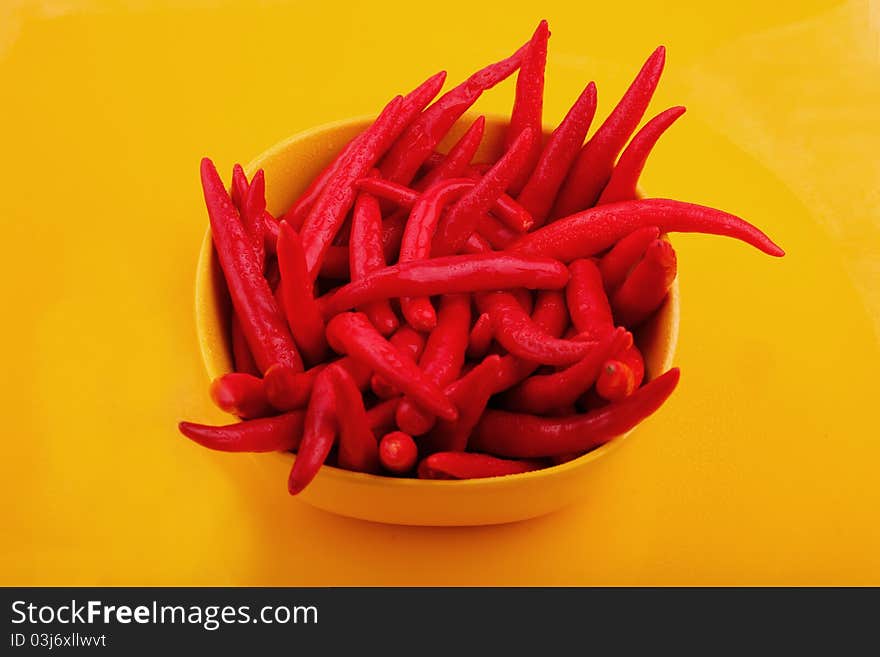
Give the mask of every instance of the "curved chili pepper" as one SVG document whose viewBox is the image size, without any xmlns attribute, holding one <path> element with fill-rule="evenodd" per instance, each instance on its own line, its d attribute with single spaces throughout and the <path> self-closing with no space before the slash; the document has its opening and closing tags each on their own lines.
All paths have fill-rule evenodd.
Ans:
<svg viewBox="0 0 880 657">
<path fill-rule="evenodd" d="M 345 368 L 334 364 L 328 368 L 333 387 L 337 410 L 337 420 L 339 428 L 338 464 L 341 468 L 361 472 L 376 473 L 379 469 L 379 458 L 377 441 L 371 430 L 363 399 L 355 381 Z"/>
<path fill-rule="evenodd" d="M 675 251 L 668 241 L 657 239 L 649 245 L 642 260 L 636 264 L 612 297 L 612 304 L 615 316 L 619 322 L 627 326 L 636 326 L 642 323 L 660 306 L 675 278 L 677 267 Z"/>
<path fill-rule="evenodd" d="M 478 317 L 469 334 L 468 343 L 466 353 L 467 357 L 473 359 L 481 359 L 485 357 L 489 350 L 493 337 L 491 320 L 488 313 L 482 313 Z"/>
<path fill-rule="evenodd" d="M 330 452 L 338 432 L 338 419 L 336 399 L 333 383 L 331 368 L 325 368 L 315 379 L 313 393 L 310 398 L 305 415 L 302 439 L 288 480 L 288 489 L 291 495 L 299 494 L 314 478 Z"/>
<path fill-rule="evenodd" d="M 263 379 L 263 385 L 267 399 L 272 407 L 280 411 L 286 411 L 303 408 L 307 405 L 317 375 L 325 368 L 327 364 L 320 364 L 302 372 L 280 365 L 274 365 L 265 372 Z"/>
<path fill-rule="evenodd" d="M 618 401 L 632 394 L 636 388 L 634 375 L 629 366 L 617 359 L 610 359 L 603 364 L 596 382 L 596 392 L 602 398 L 611 402 Z"/>
<path fill-rule="evenodd" d="M 259 370 L 255 364 L 237 316 L 233 314 L 231 318 L 230 339 L 233 356 L 233 360 L 235 371 L 259 376 Z"/>
<path fill-rule="evenodd" d="M 452 400 L 458 410 L 458 419 L 454 421 L 439 420 L 431 431 L 420 440 L 420 446 L 422 453 L 446 451 L 462 451 L 466 449 L 469 437 L 484 411 L 497 383 L 498 374 L 501 364 L 501 358 L 496 355 L 490 355 L 460 379 L 446 387 L 445 392 L 448 398 Z"/>
<path fill-rule="evenodd" d="M 375 434 L 383 434 L 391 430 L 395 427 L 395 412 L 402 398 L 399 397 L 382 401 L 371 407 L 367 412 L 367 424 Z"/>
<path fill-rule="evenodd" d="M 215 450 L 229 452 L 265 452 L 294 450 L 298 447 L 303 432 L 304 414 L 301 410 L 271 417 L 248 420 L 224 426 L 212 426 L 181 421 L 178 426 L 181 433 L 200 445 Z"/>
<path fill-rule="evenodd" d="M 359 148 L 366 137 L 362 133 L 350 141 L 346 146 L 334 159 L 311 183 L 307 189 L 287 212 L 284 217 L 295 229 L 300 230 L 305 220 L 319 196 L 323 193 L 328 181 L 337 176 L 351 154 Z M 405 122 L 412 120 L 416 113 L 420 112 L 440 90 L 445 82 L 446 72 L 442 71 L 430 77 L 403 98 L 402 105 L 401 120 Z"/>
<path fill-rule="evenodd" d="M 599 261 L 599 267 L 606 291 L 610 292 L 616 289 L 623 281 L 631 269 L 643 256 L 649 244 L 658 238 L 661 230 L 655 226 L 647 226 L 636 230 L 619 240 Z"/>
<path fill-rule="evenodd" d="M 404 393 L 435 414 L 453 421 L 458 416 L 455 407 L 446 397 L 441 389 L 422 373 L 418 367 L 378 333 L 363 313 L 342 313 L 335 316 L 327 325 L 327 338 L 334 350 L 345 353 L 369 366 Z"/>
<path fill-rule="evenodd" d="M 596 204 L 599 205 L 637 198 L 637 186 L 639 178 L 653 147 L 662 135 L 687 109 L 682 106 L 677 106 L 668 109 L 654 117 L 641 128 L 624 150 L 617 162 Z"/>
<path fill-rule="evenodd" d="M 405 296 L 427 296 L 524 287 L 530 289 L 557 289 L 565 286 L 569 275 L 566 267 L 558 261 L 542 258 L 521 257 L 504 253 L 489 253 L 435 258 L 430 260 L 401 263 L 372 273 L 363 279 L 346 285 L 317 299 L 324 315 L 328 317 L 370 301 Z"/>
<path fill-rule="evenodd" d="M 471 314 L 470 299 L 465 295 L 444 295 L 440 301 L 437 325 L 430 333 L 419 361 L 419 366 L 425 377 L 432 381 L 439 387 L 444 387 L 457 378 L 464 363 Z M 398 407 L 396 414 L 396 420 L 399 427 L 411 435 L 421 435 L 430 430 L 435 421 L 434 414 L 412 399 L 405 398 Z"/>
<path fill-rule="evenodd" d="M 633 375 L 634 384 L 634 388 L 638 388 L 643 383 L 645 372 L 645 366 L 642 354 L 638 347 L 634 343 L 617 355 L 618 360 L 629 368 Z"/>
<path fill-rule="evenodd" d="M 462 254 L 477 254 L 488 253 L 493 251 L 491 244 L 483 237 L 478 233 L 472 233 L 462 249 Z"/>
<path fill-rule="evenodd" d="M 516 241 L 519 235 L 508 228 L 492 216 L 488 214 L 483 214 L 477 221 L 476 228 L 476 232 L 487 240 L 493 249 L 500 250 L 505 250 Z"/>
<path fill-rule="evenodd" d="M 265 185 L 265 177 L 263 169 L 259 169 L 253 176 L 248 188 L 241 217 L 246 230 L 251 236 L 258 259 L 261 264 L 265 263 L 264 228 L 263 214 L 266 210 Z"/>
<path fill-rule="evenodd" d="M 301 235 L 308 268 L 312 279 L 316 278 L 326 250 L 333 242 L 355 200 L 355 181 L 368 173 L 385 152 L 403 128 L 400 124 L 403 100 L 402 96 L 397 96 L 389 103 L 371 126 L 364 132 L 365 138 L 346 158 L 336 175 L 328 180 L 322 193 L 316 200 L 302 226 Z"/>
<path fill-rule="evenodd" d="M 557 221 L 522 237 L 511 248 L 512 252 L 538 256 L 553 257 L 566 262 L 579 258 L 592 256 L 606 249 L 631 232 L 646 226 L 656 226 L 663 232 L 697 232 L 732 237 L 745 242 L 772 256 L 781 257 L 785 252 L 760 230 L 737 216 L 709 207 L 667 199 L 655 198 L 616 203 L 599 206 Z"/>
<path fill-rule="evenodd" d="M 382 436 L 379 445 L 379 458 L 383 468 L 395 474 L 405 474 L 414 468 L 418 457 L 418 447 L 411 436 L 401 431 L 395 431 Z"/>
<path fill-rule="evenodd" d="M 507 392 L 504 397 L 506 407 L 522 412 L 541 414 L 548 413 L 561 407 L 574 404 L 580 396 L 595 384 L 607 359 L 619 352 L 632 342 L 632 336 L 621 327 L 605 335 L 591 351 L 580 361 L 559 372 L 544 375 L 532 376 Z"/>
<path fill-rule="evenodd" d="M 546 20 L 542 20 L 536 29 L 526 49 L 517 75 L 515 99 L 506 136 L 505 146 L 509 149 L 516 140 L 526 129 L 530 129 L 539 137 L 542 132 L 542 117 L 544 82 L 548 41 L 550 34 Z M 507 188 L 514 194 L 520 193 L 541 154 L 541 140 L 537 138 L 531 143 L 531 149 L 524 161 L 522 166 Z"/>
<path fill-rule="evenodd" d="M 485 116 L 480 116 L 472 124 L 453 147 L 449 151 L 428 173 L 415 183 L 414 188 L 418 191 L 425 191 L 441 180 L 461 177 L 475 155 L 481 143 L 485 128 Z"/>
<path fill-rule="evenodd" d="M 569 318 L 563 293 L 557 290 L 539 291 L 535 304 L 535 308 L 531 317 L 534 324 L 545 333 L 553 338 L 557 338 L 563 334 L 569 322 Z M 501 366 L 495 391 L 497 393 L 502 392 L 519 383 L 528 377 L 540 367 L 540 363 L 508 354 L 502 358 Z"/>
<path fill-rule="evenodd" d="M 384 268 L 386 264 L 384 257 L 382 241 L 382 221 L 380 207 L 376 198 L 369 194 L 361 192 L 357 197 L 353 211 L 349 251 L 351 280 L 360 280 L 371 272 Z M 366 304 L 361 308 L 381 334 L 387 336 L 392 334 L 399 326 L 399 320 L 386 299 Z"/>
<path fill-rule="evenodd" d="M 408 325 L 403 325 L 389 339 L 390 343 L 401 351 L 405 355 L 411 357 L 414 363 L 418 361 L 424 349 L 426 341 L 425 336 Z M 383 400 L 398 396 L 402 393 L 378 374 L 374 374 L 371 379 L 371 387 L 376 396 Z"/>
<path fill-rule="evenodd" d="M 449 452 L 439 452 L 432 454 L 421 461 L 418 468 L 418 477 L 422 479 L 470 479 L 496 477 L 523 473 L 543 468 L 543 464 L 538 461 L 501 459 L 485 454 L 469 452 L 453 451 Z"/>
<path fill-rule="evenodd" d="M 255 361 L 261 372 L 278 362 L 302 370 L 302 363 L 293 340 L 276 303 L 250 240 L 211 160 L 205 157 L 201 163 L 201 179 L 210 220 L 212 237 L 230 294 L 233 306 Z"/>
<path fill-rule="evenodd" d="M 472 449 L 511 458 L 538 458 L 585 451 L 596 447 L 628 431 L 657 410 L 673 392 L 681 375 L 677 368 L 673 368 L 640 388 L 629 397 L 586 414 L 551 418 L 488 409 L 476 427 L 469 444 Z"/>
<path fill-rule="evenodd" d="M 642 118 L 657 86 L 665 63 L 665 48 L 661 45 L 650 56 L 618 104 L 582 149 L 574 163 L 559 194 L 553 212 L 554 216 L 566 216 L 593 206 L 610 177 L 616 159 Z"/>
<path fill-rule="evenodd" d="M 237 163 L 233 165 L 231 184 L 229 193 L 232 201 L 240 215 L 244 210 L 249 184 L 245 173 L 242 166 Z"/>
<path fill-rule="evenodd" d="M 223 411 L 248 419 L 263 417 L 272 414 L 272 408 L 269 403 L 261 379 L 250 374 L 233 372 L 215 378 L 210 385 L 210 395 L 215 404 Z"/>
<path fill-rule="evenodd" d="M 474 185 L 471 181 L 460 179 L 450 179 L 442 181 L 424 193 L 414 205 L 405 229 L 401 244 L 399 262 L 403 263 L 429 259 L 432 243 L 443 208 L 450 202 L 459 197 Z M 436 313 L 430 300 L 426 295 L 417 297 L 402 297 L 401 302 L 401 311 L 409 323 L 419 331 L 431 331 L 437 323 Z"/>
<path fill-rule="evenodd" d="M 404 184 L 409 184 L 423 163 L 464 112 L 478 99 L 482 92 L 491 88 L 513 74 L 519 67 L 525 46 L 510 57 L 490 65 L 473 74 L 465 81 L 442 96 L 418 117 L 409 126 L 386 155 L 380 165 L 383 178 Z"/>
<path fill-rule="evenodd" d="M 299 236 L 287 222 L 281 222 L 277 249 L 278 265 L 281 276 L 281 296 L 284 310 L 290 330 L 306 361 L 311 364 L 320 363 L 327 355 L 327 345 L 324 333 L 324 322 L 313 294 L 313 286 L 307 270 L 302 244 Z"/>
<path fill-rule="evenodd" d="M 516 200 L 529 212 L 533 219 L 533 227 L 538 228 L 544 225 L 560 188 L 572 164 L 579 153 L 596 111 L 596 86 L 594 82 L 590 82 L 578 98 L 559 125 L 551 135 L 525 185 Z"/>
<path fill-rule="evenodd" d="M 536 141 L 540 141 L 540 135 L 530 128 L 526 128 L 518 136 L 511 146 L 495 164 L 449 211 L 440 223 L 434 242 L 433 253 L 440 255 L 447 255 L 457 253 L 477 226 L 478 221 L 488 212 L 525 164 Z"/>
<path fill-rule="evenodd" d="M 598 339 L 605 336 L 614 330 L 614 322 L 610 305 L 604 287 L 602 276 L 596 262 L 590 259 L 577 259 L 569 265 L 570 279 L 566 289 L 566 299 L 572 322 L 579 333 L 588 339 Z"/>
<path fill-rule="evenodd" d="M 560 340 L 549 335 L 535 323 L 510 293 L 502 292 L 477 294 L 477 305 L 481 312 L 486 312 L 492 317 L 494 338 L 514 356 L 544 364 L 555 365 L 569 365 L 585 357 L 589 351 L 595 347 L 595 343 Z"/>
</svg>

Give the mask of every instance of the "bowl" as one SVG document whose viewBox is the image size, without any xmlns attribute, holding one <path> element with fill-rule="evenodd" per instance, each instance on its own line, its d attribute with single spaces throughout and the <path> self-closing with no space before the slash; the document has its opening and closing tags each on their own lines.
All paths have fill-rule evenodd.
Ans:
<svg viewBox="0 0 880 657">
<path fill-rule="evenodd" d="M 455 481 L 418 480 L 357 473 L 324 465 L 312 483 L 297 498 L 315 507 L 341 515 L 376 522 L 409 525 L 455 526 L 501 524 L 541 516 L 566 506 L 582 498 L 586 483 L 597 461 L 607 457 L 624 442 L 643 429 L 637 428 L 574 460 L 541 470 L 503 477 Z M 261 167 L 266 174 L 267 210 L 277 215 L 286 210 L 335 154 L 370 123 L 369 117 L 326 124 L 294 136 L 270 148 L 245 167 L 249 176 Z M 197 267 L 195 305 L 198 339 L 207 373 L 212 379 L 232 370 L 228 328 L 230 305 L 208 228 L 203 241 Z M 679 296 L 677 279 L 663 306 L 635 336 L 645 358 L 647 379 L 670 369 L 679 327 Z M 291 452 L 249 455 L 284 491 L 287 475 L 295 457 Z M 507 119 L 487 117 L 484 139 L 475 161 L 500 155 Z M 441 146 L 441 150 L 456 140 L 477 116 L 464 115 Z"/>
</svg>

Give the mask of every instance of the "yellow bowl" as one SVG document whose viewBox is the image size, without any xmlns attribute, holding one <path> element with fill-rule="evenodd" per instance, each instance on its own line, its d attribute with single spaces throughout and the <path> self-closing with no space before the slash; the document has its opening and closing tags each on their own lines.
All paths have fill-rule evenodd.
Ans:
<svg viewBox="0 0 880 657">
<path fill-rule="evenodd" d="M 378 522 L 411 525 L 483 525 L 505 523 L 544 515 L 579 499 L 594 463 L 615 450 L 632 432 L 569 462 L 542 470 L 510 476 L 462 481 L 434 481 L 376 476 L 325 466 L 299 498 L 315 507 L 346 516 Z M 354 119 L 321 126 L 290 138 L 273 147 L 247 165 L 248 175 L 261 168 L 265 171 L 268 210 L 276 215 L 286 210 L 341 147 L 368 124 L 369 119 Z M 232 370 L 228 331 L 229 302 L 208 229 L 201 248 L 196 279 L 196 324 L 204 363 L 211 379 Z M 675 349 L 679 322 L 679 298 L 677 280 L 664 306 L 635 337 L 645 356 L 647 376 L 652 377 L 669 369 Z M 294 456 L 286 452 L 252 456 L 255 461 L 267 468 L 267 476 L 277 478 L 282 491 Z M 489 118 L 478 159 L 499 156 L 506 120 Z M 449 135 L 447 144 L 456 139 L 475 117 L 466 115 Z"/>
</svg>

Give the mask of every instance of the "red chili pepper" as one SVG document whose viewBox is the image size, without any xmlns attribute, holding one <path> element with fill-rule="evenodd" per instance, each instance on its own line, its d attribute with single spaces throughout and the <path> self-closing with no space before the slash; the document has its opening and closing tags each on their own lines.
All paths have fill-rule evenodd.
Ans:
<svg viewBox="0 0 880 657">
<path fill-rule="evenodd" d="M 201 176 L 205 199 L 210 219 L 213 242 L 230 292 L 233 306 L 258 368 L 263 372 L 276 362 L 302 370 L 302 363 L 293 340 L 276 303 L 250 240 L 211 160 L 205 157 L 201 164 Z"/>
<path fill-rule="evenodd" d="M 263 247 L 266 253 L 276 254 L 277 239 L 280 232 L 280 222 L 267 211 L 264 210 L 261 216 L 262 222 Z"/>
<path fill-rule="evenodd" d="M 351 153 L 357 150 L 367 138 L 362 132 L 350 142 L 319 175 L 315 178 L 307 189 L 287 212 L 285 218 L 295 229 L 300 230 L 307 216 L 318 198 L 323 192 L 327 182 L 338 175 Z M 446 72 L 442 71 L 432 76 L 403 98 L 401 117 L 402 121 L 412 120 L 416 113 L 420 112 L 440 90 L 445 82 Z"/>
<path fill-rule="evenodd" d="M 338 420 L 337 407 L 331 368 L 325 368 L 316 378 L 305 416 L 302 439 L 288 481 L 288 489 L 291 495 L 299 494 L 314 478 L 330 452 L 338 432 Z"/>
<path fill-rule="evenodd" d="M 265 263 L 264 226 L 263 214 L 266 210 L 265 185 L 264 171 L 260 168 L 254 175 L 247 190 L 242 211 L 240 215 L 246 230 L 251 237 L 261 266 Z"/>
<path fill-rule="evenodd" d="M 478 233 L 472 233 L 462 250 L 463 253 L 468 254 L 488 253 L 493 251 L 491 244 L 483 237 Z"/>
<path fill-rule="evenodd" d="M 668 241 L 657 239 L 649 245 L 642 260 L 635 265 L 613 296 L 612 303 L 615 317 L 621 323 L 627 326 L 637 326 L 643 322 L 660 306 L 675 278 L 677 268 L 675 251 Z"/>
<path fill-rule="evenodd" d="M 424 335 L 408 325 L 403 325 L 389 338 L 389 342 L 403 354 L 412 358 L 414 364 L 418 361 L 425 346 L 426 339 Z M 373 391 L 379 399 L 388 399 L 401 395 L 400 391 L 379 375 L 373 374 L 370 385 Z"/>
<path fill-rule="evenodd" d="M 299 236 L 287 222 L 281 223 L 277 248 L 278 264 L 281 275 L 281 296 L 286 317 L 292 334 L 306 361 L 312 365 L 323 361 L 327 353 L 327 345 L 324 333 L 324 322 L 313 294 L 313 286 L 307 270 L 302 243 Z"/>
<path fill-rule="evenodd" d="M 326 250 L 333 242 L 355 200 L 354 182 L 369 172 L 399 134 L 401 120 L 403 99 L 398 95 L 385 108 L 373 124 L 363 134 L 367 136 L 347 157 L 337 174 L 328 180 L 321 195 L 317 198 L 302 226 L 301 235 L 308 268 L 312 280 L 317 276 Z"/>
<path fill-rule="evenodd" d="M 419 366 L 425 377 L 441 388 L 454 381 L 459 374 L 464 363 L 471 312 L 470 299 L 464 295 L 446 295 L 441 298 L 437 325 L 430 333 L 419 361 Z M 411 435 L 421 435 L 430 430 L 435 421 L 434 414 L 414 399 L 404 399 L 398 407 L 396 414 L 397 423 L 400 428 Z"/>
<path fill-rule="evenodd" d="M 384 158 L 380 166 L 383 178 L 405 184 L 409 184 L 423 163 L 464 112 L 478 99 L 482 92 L 491 88 L 513 74 L 519 67 L 525 46 L 509 58 L 490 65 L 474 74 L 465 81 L 442 96 L 416 119 L 412 123 L 400 137 Z"/>
<path fill-rule="evenodd" d="M 541 20 L 524 53 L 521 66 L 517 76 L 515 100 L 510 119 L 505 144 L 508 150 L 525 130 L 531 129 L 537 137 L 542 134 L 542 117 L 544 82 L 548 41 L 550 34 L 546 20 Z M 512 194 L 520 193 L 541 154 L 541 140 L 537 138 L 532 142 L 531 149 L 523 163 L 522 167 L 508 186 Z"/>
<path fill-rule="evenodd" d="M 462 176 L 479 148 L 485 129 L 485 116 L 479 116 L 453 147 L 449 151 L 427 174 L 417 181 L 414 187 L 417 191 L 423 191 L 428 189 L 438 182 L 450 178 L 457 178 Z"/>
<path fill-rule="evenodd" d="M 632 394 L 636 388 L 633 371 L 624 363 L 614 358 L 605 362 L 596 381 L 596 391 L 599 396 L 608 401 L 614 402 L 619 401 Z"/>
<path fill-rule="evenodd" d="M 596 340 L 605 336 L 614 330 L 614 322 L 610 305 L 605 291 L 601 274 L 596 262 L 590 259 L 577 259 L 569 265 L 570 279 L 566 289 L 566 299 L 572 322 L 579 333 L 588 339 Z"/>
<path fill-rule="evenodd" d="M 446 255 L 457 253 L 477 226 L 478 221 L 486 214 L 504 192 L 516 174 L 525 165 L 535 142 L 540 140 L 540 134 L 536 134 L 531 128 L 525 128 L 506 152 L 493 166 L 449 211 L 440 223 L 434 242 L 433 254 Z"/>
<path fill-rule="evenodd" d="M 414 468 L 418 457 L 418 449 L 412 437 L 402 431 L 394 431 L 383 436 L 379 444 L 379 456 L 382 466 L 387 470 L 395 474 L 405 474 Z"/>
<path fill-rule="evenodd" d="M 484 214 L 478 219 L 476 227 L 476 232 L 487 240 L 493 249 L 500 250 L 505 250 L 516 241 L 519 235 L 505 226 L 499 221 L 490 215 Z"/>
<path fill-rule="evenodd" d="M 472 449 L 511 458 L 540 458 L 590 450 L 628 431 L 656 411 L 671 394 L 678 383 L 680 374 L 678 368 L 673 368 L 645 385 L 627 398 L 586 414 L 551 418 L 488 409 L 475 429 L 469 444 Z"/>
<path fill-rule="evenodd" d="M 280 411 L 286 411 L 303 408 L 308 404 L 316 377 L 326 366 L 326 364 L 319 364 L 303 372 L 296 371 L 281 365 L 274 365 L 265 372 L 263 380 L 263 385 L 267 399 L 272 407 Z"/>
<path fill-rule="evenodd" d="M 561 371 L 555 373 L 530 377 L 506 393 L 504 399 L 506 407 L 522 412 L 541 414 L 547 413 L 564 406 L 574 404 L 579 397 L 595 384 L 606 360 L 632 343 L 632 337 L 624 328 L 620 327 L 602 338 L 594 349 L 589 352 L 582 360 Z"/>
<path fill-rule="evenodd" d="M 301 410 L 271 417 L 243 421 L 224 426 L 211 426 L 181 421 L 178 426 L 181 433 L 200 445 L 214 450 L 230 452 L 265 452 L 294 450 L 298 447 L 303 431 L 304 414 Z"/>
<path fill-rule="evenodd" d="M 379 468 L 378 444 L 368 423 L 368 417 L 360 391 L 355 381 L 343 366 L 331 365 L 329 370 L 335 396 L 339 429 L 338 464 L 341 468 L 361 472 L 376 473 Z"/>
<path fill-rule="evenodd" d="M 697 232 L 732 237 L 745 242 L 772 256 L 781 257 L 785 252 L 761 231 L 739 217 L 709 207 L 666 199 L 655 198 L 622 202 L 599 206 L 557 221 L 522 237 L 511 248 L 512 252 L 538 256 L 552 257 L 567 262 L 580 258 L 593 256 L 605 250 L 629 233 L 646 226 L 656 226 L 663 232 Z"/>
<path fill-rule="evenodd" d="M 349 251 L 351 280 L 360 280 L 371 272 L 384 268 L 386 264 L 384 257 L 382 241 L 382 221 L 379 203 L 371 194 L 362 193 L 357 196 L 353 214 Z M 365 304 L 361 309 L 367 316 L 381 334 L 387 336 L 392 334 L 399 327 L 399 322 L 387 299 Z"/>
<path fill-rule="evenodd" d="M 640 387 L 644 379 L 645 371 L 645 367 L 643 357 L 638 347 L 634 343 L 630 347 L 622 351 L 616 358 L 628 367 L 633 374 L 634 388 Z"/>
<path fill-rule="evenodd" d="M 443 208 L 450 202 L 459 197 L 474 185 L 470 180 L 450 179 L 441 182 L 421 195 L 413 207 L 403 235 L 400 250 L 399 263 L 427 260 L 430 256 L 432 242 Z M 401 302 L 401 311 L 409 323 L 419 331 L 431 331 L 437 323 L 436 313 L 430 300 L 426 295 L 417 297 L 402 297 Z"/>
<path fill-rule="evenodd" d="M 250 374 L 232 372 L 213 379 L 210 388 L 210 395 L 215 404 L 223 411 L 248 419 L 263 417 L 272 414 L 272 408 L 269 403 L 261 379 Z"/>
<path fill-rule="evenodd" d="M 510 293 L 504 292 L 493 292 L 476 295 L 477 305 L 481 312 L 486 312 L 492 317 L 494 338 L 510 353 L 523 359 L 551 365 L 569 365 L 585 357 L 589 351 L 595 347 L 595 343 L 560 340 L 549 335 L 536 324 Z"/>
<path fill-rule="evenodd" d="M 363 313 L 342 313 L 332 318 L 327 327 L 327 338 L 333 348 L 338 352 L 345 353 L 369 366 L 404 393 L 432 412 L 447 419 L 453 420 L 458 416 L 454 406 L 437 386 L 411 361 L 379 334 Z"/>
<path fill-rule="evenodd" d="M 418 477 L 422 479 L 470 479 L 496 477 L 524 473 L 545 467 L 539 461 L 517 460 L 502 459 L 479 453 L 453 451 L 455 452 L 439 452 L 432 454 L 420 462 L 418 469 Z"/>
<path fill-rule="evenodd" d="M 666 110 L 653 118 L 636 134 L 621 155 L 611 174 L 610 178 L 598 200 L 597 205 L 629 200 L 637 198 L 637 186 L 639 178 L 652 149 L 660 137 L 687 109 L 682 106 L 677 106 Z"/>
<path fill-rule="evenodd" d="M 375 434 L 384 434 L 391 430 L 395 427 L 395 412 L 402 398 L 398 397 L 393 399 L 385 400 L 378 403 L 367 411 L 367 424 Z"/>
<path fill-rule="evenodd" d="M 240 215 L 243 213 L 249 185 L 246 175 L 241 165 L 237 163 L 233 165 L 232 180 L 230 187 L 230 196 L 232 201 Z"/>
<path fill-rule="evenodd" d="M 659 237 L 661 231 L 655 226 L 648 226 L 636 230 L 619 240 L 599 261 L 599 267 L 606 291 L 610 292 L 616 289 L 623 281 L 631 269 L 643 256 L 649 244 Z"/>
<path fill-rule="evenodd" d="M 563 293 L 557 290 L 551 291 L 542 291 L 538 293 L 532 318 L 533 323 L 542 331 L 553 338 L 557 338 L 563 334 L 569 322 L 569 318 Z M 495 392 L 499 393 L 521 382 L 533 373 L 540 367 L 540 363 L 508 354 L 502 358 L 501 367 Z"/>
<path fill-rule="evenodd" d="M 569 275 L 566 267 L 557 261 L 544 258 L 525 258 L 507 254 L 490 253 L 434 258 L 430 260 L 401 263 L 372 273 L 363 279 L 344 286 L 318 299 L 325 317 L 331 317 L 350 308 L 375 300 L 408 296 L 427 296 L 525 287 L 531 289 L 557 289 L 565 286 Z"/>
<path fill-rule="evenodd" d="M 231 318 L 231 343 L 233 355 L 233 360 L 235 371 L 259 376 L 260 373 L 254 361 L 237 317 L 233 314 Z"/>
<path fill-rule="evenodd" d="M 466 449 L 469 437 L 484 411 L 489 399 L 493 394 L 501 364 L 501 358 L 496 355 L 490 355 L 460 379 L 446 387 L 445 392 L 448 398 L 452 400 L 458 410 L 458 419 L 454 421 L 440 420 L 420 442 L 421 453 L 445 451 L 462 451 Z"/>
<path fill-rule="evenodd" d="M 467 357 L 473 359 L 481 359 L 485 357 L 489 350 L 493 337 L 491 319 L 487 312 L 479 315 L 470 332 L 466 353 Z"/>
<path fill-rule="evenodd" d="M 336 280 L 350 280 L 349 259 L 349 247 L 331 246 L 328 249 L 321 267 L 320 276 L 324 278 Z"/>
<path fill-rule="evenodd" d="M 644 115 L 661 75 L 665 61 L 665 49 L 662 45 L 652 53 L 618 104 L 583 148 L 575 161 L 557 198 L 553 214 L 557 216 L 565 216 L 585 209 L 594 205 L 611 174 L 616 159 Z"/>
<path fill-rule="evenodd" d="M 578 154 L 591 124 L 596 110 L 596 87 L 594 82 L 590 82 L 581 94 L 547 142 L 527 182 L 517 197 L 518 202 L 531 214 L 535 228 L 544 225 L 552 207 L 557 194 L 571 166 Z"/>
</svg>

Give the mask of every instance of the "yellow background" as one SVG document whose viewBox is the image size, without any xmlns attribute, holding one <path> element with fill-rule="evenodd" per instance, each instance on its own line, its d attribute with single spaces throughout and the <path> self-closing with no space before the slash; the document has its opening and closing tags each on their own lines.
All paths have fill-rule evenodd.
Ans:
<svg viewBox="0 0 880 657">
<path fill-rule="evenodd" d="M 706 3 L 544 2 L 494 9 L 500 3 L 112 2 L 5 0 L 0 7 L 0 181 L 3 427 L 1 584 L 880 584 L 880 441 L 876 427 L 880 291 L 878 185 L 880 181 L 880 11 L 876 3 L 831 1 Z M 266 480 L 256 457 L 213 453 L 196 447 L 176 433 L 177 420 L 222 421 L 209 402 L 193 324 L 194 267 L 206 221 L 198 184 L 198 159 L 210 154 L 225 171 L 292 133 L 335 119 L 374 112 L 388 98 L 444 67 L 453 82 L 520 45 L 543 16 L 552 28 L 545 118 L 555 123 L 589 78 L 598 81 L 601 114 L 608 111 L 643 60 L 659 42 L 668 46 L 667 70 L 651 110 L 684 103 L 689 111 L 661 142 L 642 180 L 651 193 L 710 204 L 741 214 L 769 232 L 790 254 L 779 262 L 729 239 L 678 236 L 683 318 L 677 362 L 684 372 L 680 389 L 644 430 L 596 467 L 582 503 L 548 517 L 514 525 L 472 529 L 426 529 L 376 525 L 327 515 L 286 496 L 285 481 Z M 487 111 L 504 112 L 512 101 L 510 81 L 480 101 Z"/>
</svg>

